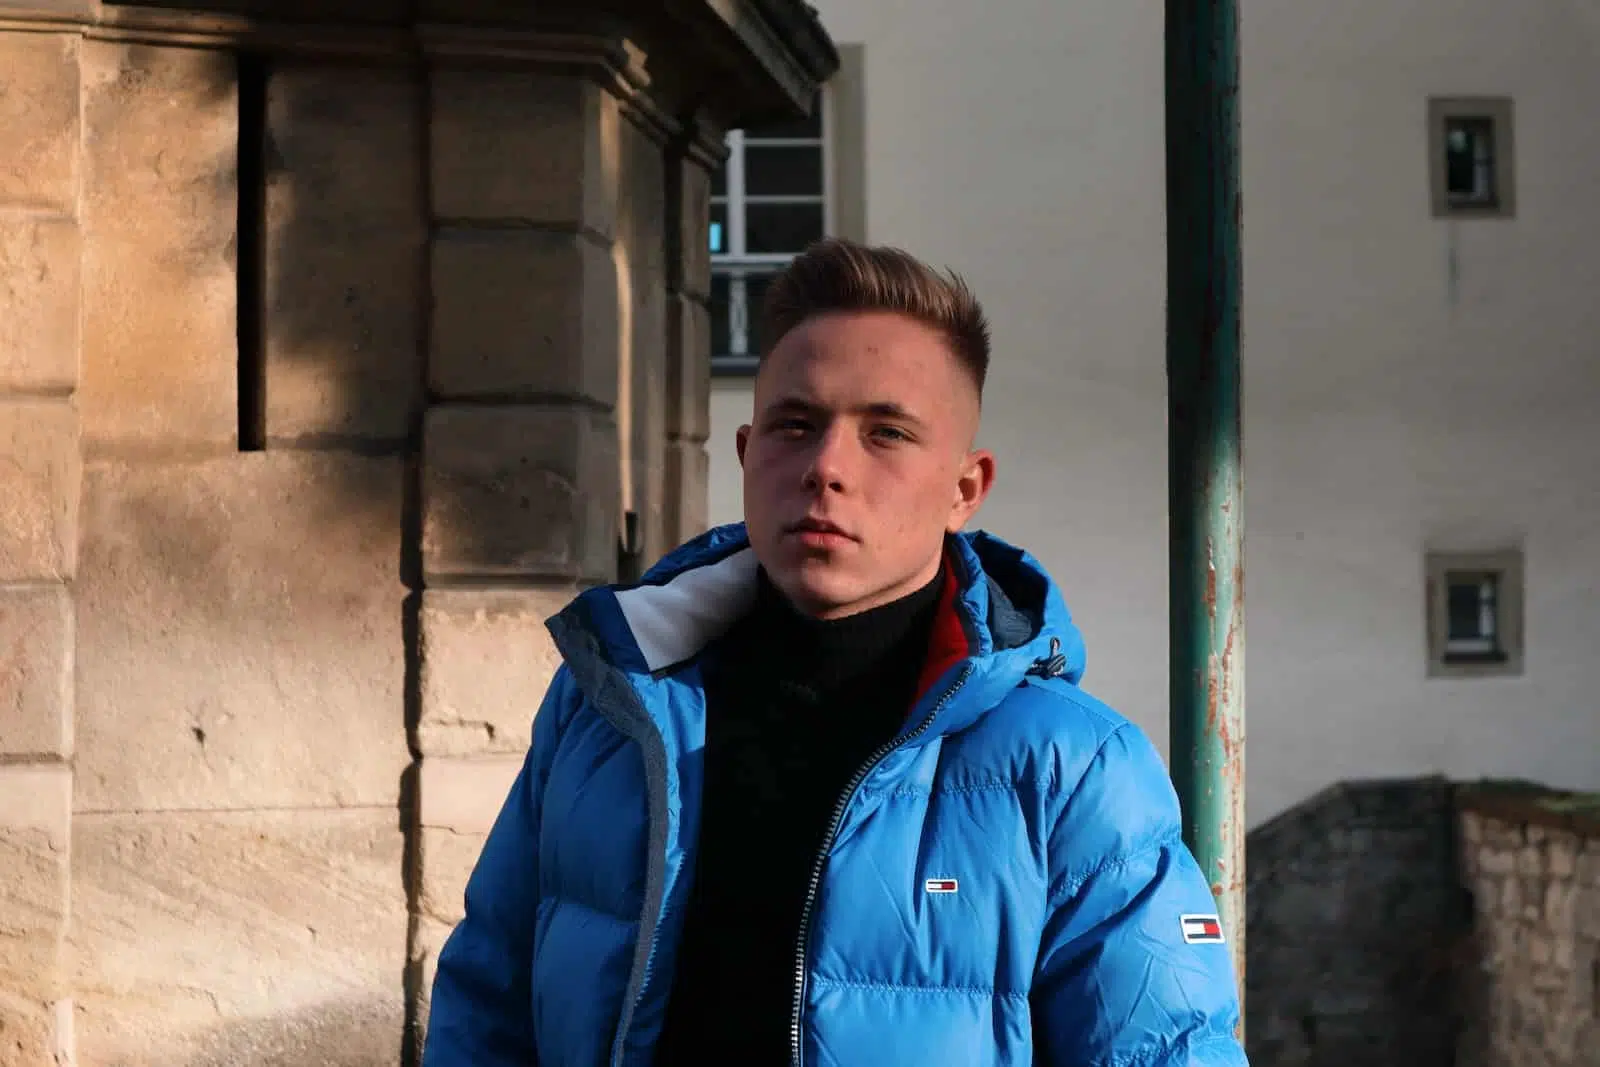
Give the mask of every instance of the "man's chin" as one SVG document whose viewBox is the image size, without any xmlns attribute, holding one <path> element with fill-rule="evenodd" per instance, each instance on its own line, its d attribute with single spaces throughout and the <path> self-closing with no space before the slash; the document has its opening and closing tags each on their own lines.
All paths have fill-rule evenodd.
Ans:
<svg viewBox="0 0 1600 1067">
<path fill-rule="evenodd" d="M 781 591 L 803 612 L 819 617 L 825 617 L 839 612 L 862 597 L 858 583 L 841 573 L 839 567 L 816 559 L 808 559 L 770 575 Z"/>
</svg>

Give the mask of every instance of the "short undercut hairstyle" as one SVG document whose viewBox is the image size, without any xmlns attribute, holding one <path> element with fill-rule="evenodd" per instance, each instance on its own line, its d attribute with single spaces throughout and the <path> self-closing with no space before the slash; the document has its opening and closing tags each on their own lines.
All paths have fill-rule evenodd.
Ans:
<svg viewBox="0 0 1600 1067">
<path fill-rule="evenodd" d="M 990 330 L 983 308 L 965 282 L 955 272 L 938 271 L 899 248 L 870 246 L 830 237 L 810 246 L 771 281 L 765 292 L 760 321 L 763 359 L 794 327 L 819 314 L 848 311 L 901 313 L 941 333 L 982 396 L 990 357 Z"/>
</svg>

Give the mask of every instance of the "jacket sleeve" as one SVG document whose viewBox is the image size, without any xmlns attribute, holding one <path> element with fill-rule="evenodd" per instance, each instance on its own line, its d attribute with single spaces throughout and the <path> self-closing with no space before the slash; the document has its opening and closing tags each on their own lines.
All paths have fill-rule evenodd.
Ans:
<svg viewBox="0 0 1600 1067">
<path fill-rule="evenodd" d="M 1178 799 L 1159 755 L 1139 728 L 1126 723 L 1108 738 L 1065 805 L 1050 839 L 1051 883 L 1050 911 L 1036 971 L 1031 1003 L 1037 1063 L 1051 1067 L 1110 1065 L 1117 1067 L 1243 1067 L 1248 1061 L 1235 1033 L 1240 1013 L 1229 947 L 1200 932 L 1218 910 L 1198 865 L 1182 841 Z"/>
<path fill-rule="evenodd" d="M 564 667 L 557 674 L 534 720 L 530 750 L 484 845 L 465 891 L 465 916 L 449 936 L 441 952 L 433 985 L 422 1067 L 538 1067 L 532 1025 L 532 962 L 539 889 L 539 826 L 544 790 L 574 687 Z"/>
</svg>

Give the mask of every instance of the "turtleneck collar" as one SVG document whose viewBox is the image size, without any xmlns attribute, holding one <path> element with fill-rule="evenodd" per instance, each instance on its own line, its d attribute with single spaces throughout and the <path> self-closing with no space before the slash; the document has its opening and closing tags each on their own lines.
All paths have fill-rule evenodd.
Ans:
<svg viewBox="0 0 1600 1067">
<path fill-rule="evenodd" d="M 781 665 L 780 673 L 791 678 L 803 678 L 822 691 L 854 680 L 889 660 L 911 659 L 920 663 L 926 652 L 945 577 L 944 569 L 923 588 L 881 606 L 838 619 L 819 619 L 801 613 L 771 581 L 764 567 L 757 570 L 757 593 L 754 606 L 746 621 L 748 637 L 759 640 L 762 658 Z"/>
</svg>

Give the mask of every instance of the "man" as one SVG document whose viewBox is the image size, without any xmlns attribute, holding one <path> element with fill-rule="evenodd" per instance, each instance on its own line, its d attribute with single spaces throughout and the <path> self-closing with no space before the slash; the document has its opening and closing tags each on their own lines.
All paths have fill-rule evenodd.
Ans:
<svg viewBox="0 0 1600 1067">
<path fill-rule="evenodd" d="M 1080 690 L 1083 644 L 1053 583 L 1031 556 L 988 535 L 961 533 L 994 484 L 995 458 L 974 446 L 990 344 L 983 312 L 965 285 L 898 251 L 830 240 L 803 255 L 769 286 L 752 424 L 738 430 L 747 523 L 706 533 L 658 563 L 636 587 L 587 590 L 549 624 L 564 661 L 535 719 L 531 750 L 467 888 L 466 916 L 439 957 L 424 1067 L 679 1065 L 1202 1067 L 1243 1065 L 1234 977 L 1207 886 L 1181 841 L 1178 805 L 1159 756 L 1138 729 Z"/>
</svg>

